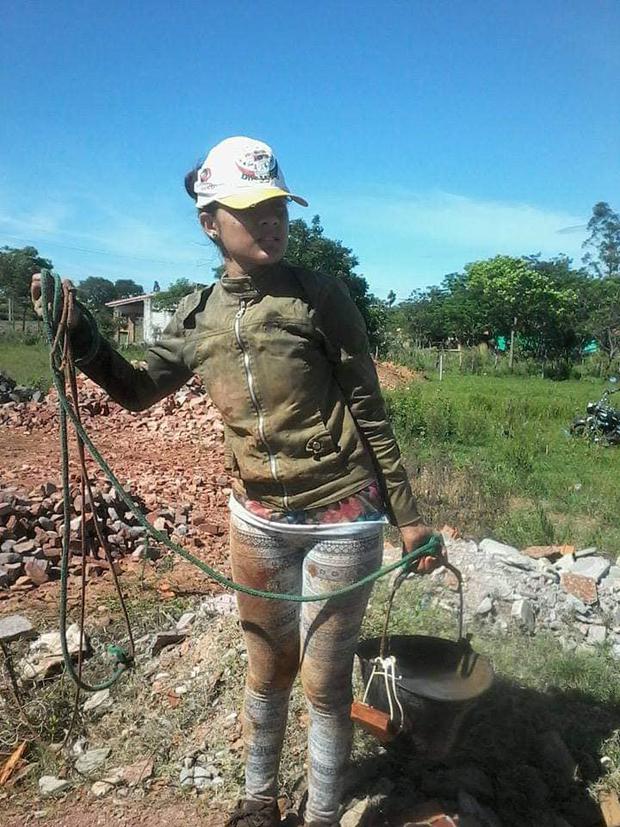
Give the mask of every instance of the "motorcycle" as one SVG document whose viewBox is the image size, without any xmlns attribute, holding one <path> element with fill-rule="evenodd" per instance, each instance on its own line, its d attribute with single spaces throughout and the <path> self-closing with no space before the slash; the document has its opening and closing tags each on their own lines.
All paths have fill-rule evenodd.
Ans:
<svg viewBox="0 0 620 827">
<path fill-rule="evenodd" d="M 570 427 L 571 435 L 587 439 L 593 443 L 609 446 L 620 444 L 620 410 L 614 408 L 610 402 L 610 397 L 620 391 L 620 387 L 616 388 L 609 387 L 604 390 L 602 397 L 598 402 L 589 402 L 586 407 L 586 416 L 573 421 Z M 612 376 L 610 383 L 617 383 L 618 379 Z"/>
</svg>

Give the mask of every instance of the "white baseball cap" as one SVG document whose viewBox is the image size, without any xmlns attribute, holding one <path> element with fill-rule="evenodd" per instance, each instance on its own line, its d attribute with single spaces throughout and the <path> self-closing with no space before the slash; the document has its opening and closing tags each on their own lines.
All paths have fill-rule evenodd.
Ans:
<svg viewBox="0 0 620 827">
<path fill-rule="evenodd" d="M 216 202 L 235 209 L 246 209 L 262 201 L 276 197 L 288 197 L 303 206 L 309 206 L 306 200 L 290 192 L 272 149 L 265 143 L 248 137 L 236 136 L 225 139 L 211 149 L 199 170 L 194 188 L 197 197 L 196 204 L 200 208 Z"/>
</svg>

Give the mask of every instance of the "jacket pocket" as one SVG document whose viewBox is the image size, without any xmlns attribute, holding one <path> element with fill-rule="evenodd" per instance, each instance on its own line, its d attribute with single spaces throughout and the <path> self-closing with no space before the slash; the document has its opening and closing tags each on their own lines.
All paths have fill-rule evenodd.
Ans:
<svg viewBox="0 0 620 827">
<path fill-rule="evenodd" d="M 314 460 L 319 461 L 323 457 L 339 452 L 340 448 L 334 443 L 331 433 L 326 430 L 321 430 L 308 439 L 305 447 L 306 453 L 310 455 Z"/>
</svg>

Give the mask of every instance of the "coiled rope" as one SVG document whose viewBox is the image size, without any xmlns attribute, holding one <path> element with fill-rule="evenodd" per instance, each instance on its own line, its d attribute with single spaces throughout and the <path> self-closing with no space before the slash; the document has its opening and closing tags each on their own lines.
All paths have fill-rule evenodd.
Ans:
<svg viewBox="0 0 620 827">
<path fill-rule="evenodd" d="M 134 650 L 128 615 L 110 552 L 101 529 L 84 461 L 84 446 L 105 474 L 122 500 L 151 539 L 163 545 L 222 586 L 250 596 L 271 600 L 281 600 L 299 603 L 322 601 L 349 594 L 400 568 L 413 571 L 417 561 L 424 556 L 439 557 L 443 546 L 440 535 L 433 535 L 428 542 L 394 562 L 379 569 L 349 585 L 330 592 L 311 595 L 279 593 L 253 588 L 234 581 L 201 560 L 152 526 L 123 487 L 86 432 L 80 419 L 74 361 L 72 357 L 69 328 L 72 314 L 76 312 L 74 291 L 61 282 L 60 277 L 45 270 L 41 272 L 42 313 L 50 349 L 50 358 L 54 385 L 58 396 L 64 519 L 59 620 L 63 658 L 68 672 L 79 688 L 92 692 L 111 687 L 133 662 Z M 98 684 L 87 684 L 81 677 L 83 629 L 85 612 L 86 560 L 83 550 L 80 643 L 77 672 L 68 650 L 66 632 L 71 499 L 70 494 L 67 419 L 71 421 L 76 435 L 82 474 L 82 493 L 87 495 L 98 539 L 107 557 L 120 598 L 130 641 L 130 651 L 126 652 L 118 645 L 108 646 L 108 651 L 116 657 L 117 665 L 111 677 Z M 83 498 L 81 534 L 83 545 L 85 541 L 85 502 Z M 51 277 L 54 284 L 54 293 L 51 303 L 48 294 L 48 281 Z M 68 384 L 73 403 L 68 400 L 65 389 Z"/>
</svg>

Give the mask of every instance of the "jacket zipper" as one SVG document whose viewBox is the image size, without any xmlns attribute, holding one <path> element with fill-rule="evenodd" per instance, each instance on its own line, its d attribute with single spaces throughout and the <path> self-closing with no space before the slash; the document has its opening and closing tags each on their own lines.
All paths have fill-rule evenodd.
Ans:
<svg viewBox="0 0 620 827">
<path fill-rule="evenodd" d="M 241 320 L 247 307 L 247 303 L 244 299 L 240 301 L 239 309 L 235 315 L 234 329 L 237 342 L 242 352 L 245 371 L 250 396 L 256 412 L 258 423 L 258 432 L 261 440 L 268 454 L 271 473 L 274 481 L 282 486 L 284 508 L 288 510 L 289 504 L 288 494 L 284 484 L 281 480 L 278 471 L 276 458 L 270 449 L 265 430 L 265 418 L 260 406 L 255 389 L 255 384 L 251 368 L 250 358 L 248 349 L 241 336 Z"/>
</svg>

